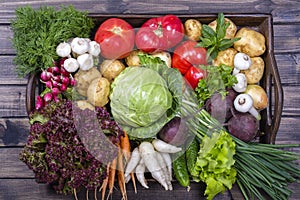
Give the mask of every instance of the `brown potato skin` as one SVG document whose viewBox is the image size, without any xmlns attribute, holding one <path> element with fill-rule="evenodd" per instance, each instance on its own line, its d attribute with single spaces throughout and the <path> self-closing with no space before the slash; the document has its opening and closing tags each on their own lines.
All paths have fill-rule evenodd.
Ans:
<svg viewBox="0 0 300 200">
<path fill-rule="evenodd" d="M 74 75 L 75 81 L 76 79 L 76 84 L 75 88 L 79 94 L 80 94 L 86 97 L 87 95 L 87 90 L 91 82 L 95 79 L 102 76 L 99 70 L 94 67 L 92 68 L 88 70 L 80 70 Z"/>
<path fill-rule="evenodd" d="M 226 39 L 230 39 L 234 38 L 237 31 L 237 28 L 233 21 L 229 20 L 231 19 L 225 18 L 224 19 L 225 23 L 229 22 L 230 24 L 228 28 L 226 29 L 226 33 L 224 38 Z M 218 20 L 215 20 L 211 22 L 207 25 L 210 27 L 214 30 L 216 31 L 217 21 Z"/>
<path fill-rule="evenodd" d="M 243 27 L 236 33 L 235 38 L 239 38 L 241 39 L 235 42 L 234 43 L 234 47 L 237 51 L 245 53 L 249 56 L 252 57 L 256 57 L 261 55 L 265 52 L 266 48 L 265 41 L 265 37 L 260 33 L 256 31 L 246 27 Z"/>
<path fill-rule="evenodd" d="M 228 49 L 218 52 L 218 54 L 217 56 L 212 62 L 214 66 L 220 66 L 222 64 L 229 66 L 233 69 L 234 67 L 234 56 L 239 52 L 233 48 L 228 48 Z"/>
<path fill-rule="evenodd" d="M 200 37 L 202 36 L 202 25 L 198 20 L 194 19 L 189 19 L 185 21 L 184 25 L 185 33 L 189 39 L 193 40 L 194 41 L 200 41 Z"/>
<path fill-rule="evenodd" d="M 264 60 L 260 57 L 252 57 L 251 60 L 252 63 L 248 70 L 241 70 L 241 73 L 244 73 L 247 79 L 247 83 L 250 84 L 255 84 L 259 82 L 262 78 L 264 73 L 265 65 Z"/>
<path fill-rule="evenodd" d="M 143 51 L 139 50 L 135 50 L 131 51 L 129 55 L 125 58 L 125 62 L 127 65 L 127 66 L 131 67 L 136 66 L 140 66 L 140 60 L 138 56 L 138 54 L 143 53 Z"/>
<path fill-rule="evenodd" d="M 80 100 L 76 101 L 78 107 L 83 110 L 86 109 L 95 110 L 95 107 L 86 100 Z"/>
<path fill-rule="evenodd" d="M 125 65 L 119 60 L 105 60 L 101 63 L 100 68 L 100 72 L 102 75 L 102 76 L 106 78 L 111 82 L 125 69 Z"/>
<path fill-rule="evenodd" d="M 258 110 L 262 110 L 266 108 L 268 105 L 268 99 L 267 95 L 265 91 L 261 86 L 254 84 L 252 85 L 248 85 L 245 92 L 244 93 L 248 94 L 252 97 L 253 101 L 253 107 Z"/>
<path fill-rule="evenodd" d="M 110 85 L 110 83 L 107 78 L 101 77 L 100 78 L 94 79 L 89 86 L 87 92 L 87 98 L 90 103 L 95 106 L 102 107 L 106 105 L 109 101 Z"/>
</svg>

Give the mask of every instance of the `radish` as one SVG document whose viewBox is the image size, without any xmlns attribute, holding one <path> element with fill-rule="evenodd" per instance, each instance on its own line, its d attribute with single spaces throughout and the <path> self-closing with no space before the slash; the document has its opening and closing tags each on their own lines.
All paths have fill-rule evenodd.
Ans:
<svg viewBox="0 0 300 200">
<path fill-rule="evenodd" d="M 173 145 L 167 143 L 159 139 L 154 139 L 152 142 L 153 145 L 156 150 L 160 152 L 169 153 L 176 153 L 182 151 L 182 148 L 181 147 L 177 147 Z"/>
</svg>

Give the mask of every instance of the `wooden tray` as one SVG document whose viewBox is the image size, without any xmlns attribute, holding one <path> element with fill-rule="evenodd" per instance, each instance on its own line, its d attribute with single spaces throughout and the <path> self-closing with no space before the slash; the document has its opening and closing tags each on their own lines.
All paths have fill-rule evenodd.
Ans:
<svg viewBox="0 0 300 200">
<path fill-rule="evenodd" d="M 266 51 L 262 56 L 265 62 L 265 70 L 264 75 L 259 84 L 266 90 L 269 101 L 268 107 L 261 112 L 262 118 L 260 122 L 260 131 L 263 133 L 258 140 L 262 143 L 275 143 L 276 136 L 280 123 L 283 104 L 283 92 L 279 75 L 274 55 L 273 46 L 273 37 L 272 16 L 268 14 L 225 14 L 225 17 L 229 18 L 236 24 L 238 28 L 244 27 L 248 27 L 258 31 L 264 35 L 266 39 Z M 94 14 L 92 13 L 88 15 L 95 20 L 96 26 L 90 38 L 93 38 L 97 27 L 104 21 L 109 18 L 114 17 L 122 18 L 128 22 L 134 27 L 137 28 L 141 26 L 149 18 L 161 16 L 159 15 L 112 15 Z M 26 92 L 26 107 L 28 115 L 33 110 L 35 103 L 35 97 L 37 92 L 41 91 L 40 85 L 35 75 L 30 75 L 28 81 Z M 190 18 L 198 19 L 202 24 L 207 24 L 217 18 L 217 14 L 203 14 L 183 15 L 177 15 L 183 22 Z M 35 89 L 40 87 L 40 90 Z"/>
</svg>

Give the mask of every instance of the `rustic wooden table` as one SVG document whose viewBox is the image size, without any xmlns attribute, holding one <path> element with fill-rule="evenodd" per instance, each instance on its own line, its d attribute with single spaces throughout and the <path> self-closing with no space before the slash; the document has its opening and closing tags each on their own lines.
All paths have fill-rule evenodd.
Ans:
<svg viewBox="0 0 300 200">
<path fill-rule="evenodd" d="M 161 0 L 142 1 L 116 0 L 83 0 L 79 1 L 63 0 L 24 1 L 18 0 L 1 0 L 0 5 L 0 126 L 0 199 L 6 200 L 29 199 L 73 199 L 73 196 L 65 196 L 57 195 L 49 186 L 35 183 L 34 176 L 27 166 L 18 159 L 19 153 L 26 141 L 29 128 L 27 114 L 25 108 L 25 90 L 27 82 L 27 78 L 18 78 L 12 61 L 15 55 L 11 42 L 13 35 L 10 26 L 10 22 L 15 16 L 14 9 L 20 6 L 30 5 L 36 8 L 43 5 L 59 6 L 63 4 L 72 4 L 77 8 L 91 13 L 112 14 L 166 14 L 170 13 L 181 14 L 218 13 L 271 13 L 273 17 L 274 39 L 274 50 L 284 92 L 284 104 L 280 127 L 277 136 L 276 143 L 300 143 L 300 74 L 300 0 L 250 0 L 242 2 L 238 0 L 213 1 L 207 0 L 198 1 L 190 0 L 177 0 L 173 1 Z M 200 199 L 202 186 L 198 184 L 193 184 L 190 193 L 175 183 L 175 190 L 171 192 L 165 192 L 158 184 L 150 182 L 150 189 L 146 190 L 139 187 L 138 194 L 134 194 L 130 186 L 128 187 L 129 193 L 129 199 Z M 219 196 L 215 199 L 243 199 L 236 186 L 230 192 Z M 295 183 L 289 186 L 294 192 L 290 199 L 300 199 L 300 185 Z M 121 198 L 118 192 L 114 192 L 113 198 L 117 199 Z M 78 197 L 83 200 L 85 193 L 81 192 Z M 300 152 L 300 148 L 296 148 L 292 151 Z"/>
</svg>

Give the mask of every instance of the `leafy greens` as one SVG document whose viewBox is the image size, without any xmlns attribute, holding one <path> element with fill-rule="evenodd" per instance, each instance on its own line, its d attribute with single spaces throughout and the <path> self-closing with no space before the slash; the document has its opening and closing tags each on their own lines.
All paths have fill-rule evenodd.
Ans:
<svg viewBox="0 0 300 200">
<path fill-rule="evenodd" d="M 150 138 L 157 134 L 160 129 L 179 112 L 181 106 L 182 88 L 182 76 L 176 69 L 168 68 L 162 60 L 149 55 L 143 55 L 139 55 L 142 66 L 140 67 L 129 67 L 123 71 L 114 81 L 111 86 L 112 90 L 110 96 L 111 103 L 110 104 L 113 117 L 132 138 Z"/>
</svg>

